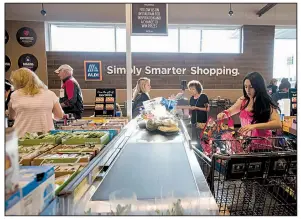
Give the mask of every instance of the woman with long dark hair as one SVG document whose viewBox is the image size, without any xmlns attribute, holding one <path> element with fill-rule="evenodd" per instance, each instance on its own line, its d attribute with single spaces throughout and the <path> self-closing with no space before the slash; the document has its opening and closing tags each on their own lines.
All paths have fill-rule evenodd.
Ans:
<svg viewBox="0 0 301 219">
<path fill-rule="evenodd" d="M 281 128 L 281 124 L 280 117 L 277 111 L 279 108 L 267 92 L 264 80 L 260 73 L 256 72 L 251 72 L 243 79 L 243 96 L 237 100 L 237 102 L 225 112 L 220 113 L 217 117 L 222 120 L 227 114 L 232 116 L 240 112 L 241 127 L 239 131 L 242 134 L 254 137 L 272 137 L 272 129 L 276 129 Z M 245 189 L 242 202 L 237 203 L 236 209 L 244 206 L 248 206 L 249 200 L 251 200 L 254 187 L 255 189 L 255 203 L 264 203 L 264 193 L 260 187 L 256 188 L 250 183 L 243 182 Z M 272 146 L 270 141 L 260 140 L 254 140 L 253 143 L 259 143 L 250 148 L 252 152 L 256 152 L 265 151 Z M 258 208 L 258 213 L 260 216 L 264 209 L 264 205 Z M 229 205 L 228 208 L 231 212 L 233 206 Z M 268 148 L 262 148 L 261 144 L 268 146 Z M 256 180 L 260 185 L 261 181 Z"/>
<path fill-rule="evenodd" d="M 281 123 L 279 115 L 277 111 L 279 109 L 276 103 L 272 99 L 270 95 L 267 92 L 264 80 L 260 73 L 256 72 L 252 72 L 245 77 L 243 81 L 243 96 L 238 99 L 234 105 L 224 112 L 218 114 L 217 118 L 220 119 L 226 118 L 226 113 L 230 116 L 240 113 L 241 127 L 239 131 L 240 133 L 251 136 L 269 137 L 273 134 L 271 130 L 281 128 Z"/>
</svg>

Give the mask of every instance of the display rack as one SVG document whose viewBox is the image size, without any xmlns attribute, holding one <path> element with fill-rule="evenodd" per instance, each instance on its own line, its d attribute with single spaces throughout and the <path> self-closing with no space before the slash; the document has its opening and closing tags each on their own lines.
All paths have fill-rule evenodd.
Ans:
<svg viewBox="0 0 301 219">
<path fill-rule="evenodd" d="M 118 154 L 128 138 L 130 137 L 132 132 L 134 123 L 130 121 L 113 140 L 92 160 L 72 181 L 58 194 L 57 201 L 57 215 L 73 215 L 73 209 L 76 208 L 78 202 L 82 197 L 87 190 L 91 187 L 93 183 L 97 178 L 101 177 L 101 173 L 106 166 L 109 161 L 116 158 L 117 154 Z"/>
</svg>

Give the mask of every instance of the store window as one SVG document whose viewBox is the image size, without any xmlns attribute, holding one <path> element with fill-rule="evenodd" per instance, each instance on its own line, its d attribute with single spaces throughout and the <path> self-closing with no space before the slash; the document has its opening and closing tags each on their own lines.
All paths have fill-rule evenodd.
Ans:
<svg viewBox="0 0 301 219">
<path fill-rule="evenodd" d="M 51 24 L 50 27 L 51 42 L 50 47 L 52 51 L 87 51 L 94 52 L 98 51 L 107 52 L 115 52 L 114 26 L 103 27 L 83 26 L 79 26 L 70 24 L 66 25 L 59 25 Z"/>
<path fill-rule="evenodd" d="M 240 27 L 217 26 L 215 27 L 192 25 L 169 25 L 168 36 L 132 36 L 131 47 L 131 52 L 145 52 L 196 53 L 240 53 L 240 35 Z M 124 24 L 98 24 L 68 23 L 49 23 L 48 27 L 49 33 L 49 47 L 51 51 L 63 51 L 108 52 L 126 52 L 126 29 Z"/>
<path fill-rule="evenodd" d="M 174 53 L 178 52 L 178 29 L 176 28 L 169 28 L 168 31 L 168 36 L 132 36 L 131 43 L 131 51 L 134 52 L 169 52 Z M 116 44 L 117 52 L 125 52 L 126 50 L 126 29 L 124 28 L 118 28 L 117 26 L 116 31 Z"/>
<path fill-rule="evenodd" d="M 279 80 L 279 81 L 283 78 L 289 78 L 290 82 L 291 82 L 292 86 L 294 86 L 296 79 L 296 61 L 297 63 L 296 54 L 296 29 L 290 28 L 292 29 L 276 28 L 275 30 L 274 53 L 273 77 Z"/>
<path fill-rule="evenodd" d="M 214 30 L 210 30 L 204 29 L 206 30 L 202 30 L 202 48 L 201 52 L 204 53 L 240 53 L 240 29 L 231 30 L 221 29 Z"/>
<path fill-rule="evenodd" d="M 239 27 L 235 28 L 221 27 L 212 28 L 208 27 L 189 27 L 187 28 L 180 28 L 180 52 L 187 53 L 240 53 L 241 49 L 240 48 L 241 43 L 240 42 L 241 31 Z"/>
<path fill-rule="evenodd" d="M 180 52 L 185 53 L 200 53 L 201 51 L 201 29 L 185 28 L 180 28 Z"/>
</svg>

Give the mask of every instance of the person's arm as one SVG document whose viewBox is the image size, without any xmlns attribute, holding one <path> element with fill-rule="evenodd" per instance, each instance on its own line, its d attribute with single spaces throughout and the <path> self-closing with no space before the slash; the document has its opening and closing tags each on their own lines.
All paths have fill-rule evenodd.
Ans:
<svg viewBox="0 0 301 219">
<path fill-rule="evenodd" d="M 9 116 L 7 117 L 11 120 L 14 120 L 16 115 L 16 114 L 12 107 L 12 100 L 11 100 L 8 105 L 8 112 Z"/>
<path fill-rule="evenodd" d="M 251 124 L 243 127 L 239 129 L 239 132 L 242 133 L 247 133 L 255 129 L 259 129 L 272 130 L 277 129 L 282 127 L 279 114 L 278 114 L 276 109 L 272 109 L 272 114 L 271 112 L 270 120 L 269 121 L 265 123 Z"/>
<path fill-rule="evenodd" d="M 230 107 L 230 108 L 226 110 L 228 112 L 229 116 L 231 116 L 235 115 L 240 112 L 241 106 L 244 99 L 244 97 L 240 97 L 236 102 L 235 104 Z M 219 113 L 217 116 L 218 121 L 219 120 L 223 119 L 227 117 L 226 113 L 222 112 L 223 113 Z"/>
<path fill-rule="evenodd" d="M 63 118 L 64 117 L 64 113 L 60 104 L 58 103 L 60 102 L 57 102 L 54 104 L 53 111 L 52 110 L 54 117 L 55 120 L 59 120 Z"/>
<path fill-rule="evenodd" d="M 53 107 L 52 111 L 54 120 L 59 120 L 63 118 L 64 116 L 64 111 L 63 111 L 60 103 L 58 98 L 54 92 L 50 91 L 52 96 L 53 106 Z"/>
<path fill-rule="evenodd" d="M 16 114 L 12 107 L 12 104 L 15 100 L 15 95 L 17 95 L 17 92 L 15 92 L 11 94 L 10 101 L 8 103 L 8 115 L 9 113 L 8 118 L 10 120 L 15 120 Z"/>
<path fill-rule="evenodd" d="M 192 108 L 194 107 L 190 106 L 186 105 L 188 106 L 176 106 L 177 109 L 187 109 L 192 110 Z"/>
</svg>

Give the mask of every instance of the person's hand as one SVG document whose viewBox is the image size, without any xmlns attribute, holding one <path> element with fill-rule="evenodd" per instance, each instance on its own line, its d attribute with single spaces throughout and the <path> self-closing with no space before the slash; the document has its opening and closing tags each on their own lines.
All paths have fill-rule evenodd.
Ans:
<svg viewBox="0 0 301 219">
<path fill-rule="evenodd" d="M 222 120 L 228 117 L 227 116 L 224 112 L 222 112 L 217 115 L 217 120 Z"/>
<path fill-rule="evenodd" d="M 240 128 L 238 132 L 242 134 L 246 134 L 251 131 L 255 129 L 256 129 L 256 124 L 249 124 L 251 125 L 247 125 Z"/>
<path fill-rule="evenodd" d="M 167 99 L 174 100 L 176 96 L 173 94 Z"/>
<path fill-rule="evenodd" d="M 192 106 L 191 105 L 190 110 L 197 110 L 197 107 L 196 106 Z"/>
</svg>

